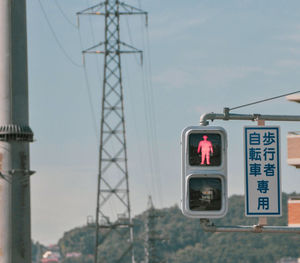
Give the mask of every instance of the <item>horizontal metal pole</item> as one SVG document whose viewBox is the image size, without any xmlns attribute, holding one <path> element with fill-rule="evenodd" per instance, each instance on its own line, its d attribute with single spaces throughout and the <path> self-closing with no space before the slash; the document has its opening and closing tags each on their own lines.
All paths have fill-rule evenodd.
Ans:
<svg viewBox="0 0 300 263">
<path fill-rule="evenodd" d="M 300 116 L 298 115 L 273 115 L 253 114 L 235 114 L 229 113 L 229 109 L 228 108 L 224 108 L 224 113 L 206 113 L 200 116 L 200 125 L 204 125 L 205 126 L 209 124 L 208 120 L 212 121 L 217 119 L 224 120 L 248 120 L 255 121 L 259 120 L 274 121 L 300 121 Z"/>
<path fill-rule="evenodd" d="M 147 12 L 117 12 L 119 13 L 113 12 L 100 12 L 96 11 L 94 12 L 78 12 L 75 14 L 80 15 L 100 15 L 104 16 L 111 15 L 117 15 L 115 14 L 122 15 L 139 15 L 144 14 L 142 15 L 147 15 Z"/>
<path fill-rule="evenodd" d="M 104 3 L 99 3 L 101 4 L 97 4 L 91 7 L 85 9 L 81 11 L 76 13 L 78 15 L 82 15 L 86 14 L 86 12 L 94 9 L 95 8 L 100 8 L 104 6 Z"/>
<path fill-rule="evenodd" d="M 200 223 L 205 232 L 241 232 L 262 233 L 287 233 L 300 234 L 300 227 L 277 226 L 265 226 L 261 225 L 245 226 L 216 226 L 211 222 L 207 219 L 202 219 L 201 218 Z"/>
<path fill-rule="evenodd" d="M 119 12 L 119 15 L 147 15 L 147 12 Z"/>
<path fill-rule="evenodd" d="M 104 15 L 102 16 L 107 15 L 103 12 L 86 12 L 84 13 L 80 12 L 75 13 L 78 15 Z"/>
</svg>

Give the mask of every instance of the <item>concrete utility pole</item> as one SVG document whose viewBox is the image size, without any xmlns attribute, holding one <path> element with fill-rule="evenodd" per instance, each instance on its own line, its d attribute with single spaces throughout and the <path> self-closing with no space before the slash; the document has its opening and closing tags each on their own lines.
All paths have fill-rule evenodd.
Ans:
<svg viewBox="0 0 300 263">
<path fill-rule="evenodd" d="M 27 62 L 27 42 L 26 19 L 26 0 L 1 0 L 0 3 L 0 116 L 0 263 L 27 263 L 31 262 L 30 208 L 30 182 L 29 177 L 32 173 L 29 167 L 29 142 L 33 141 L 33 134 L 28 124 L 28 85 Z"/>
</svg>

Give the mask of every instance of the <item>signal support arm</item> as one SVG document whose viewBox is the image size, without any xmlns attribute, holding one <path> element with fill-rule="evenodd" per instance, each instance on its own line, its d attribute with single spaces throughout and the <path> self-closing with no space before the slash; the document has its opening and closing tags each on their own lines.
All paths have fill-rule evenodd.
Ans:
<svg viewBox="0 0 300 263">
<path fill-rule="evenodd" d="M 217 226 L 212 222 L 208 219 L 200 219 L 200 223 L 205 232 L 240 232 L 265 233 L 293 233 L 300 234 L 300 227 L 277 226 L 264 226 L 259 224 L 251 226 Z"/>
<path fill-rule="evenodd" d="M 300 121 L 300 116 L 298 115 L 272 115 L 252 114 L 234 114 L 229 112 L 229 108 L 224 108 L 223 113 L 206 113 L 200 116 L 200 125 L 206 126 L 209 124 L 209 120 L 213 121 L 217 119 L 222 120 L 246 120 L 255 121 L 259 120 L 272 121 Z"/>
<path fill-rule="evenodd" d="M 205 232 L 241 232 L 264 233 L 281 233 L 300 234 L 300 227 L 276 226 L 266 226 L 263 224 L 258 223 L 257 225 L 249 226 L 217 226 L 212 222 L 208 219 L 200 219 L 200 223 Z M 223 113 L 206 113 L 200 116 L 200 125 L 205 126 L 209 125 L 209 120 L 213 121 L 217 119 L 226 121 L 231 120 L 245 120 L 256 121 L 260 120 L 273 121 L 300 121 L 300 115 L 273 115 L 251 114 L 231 114 L 229 108 L 224 108 Z"/>
</svg>

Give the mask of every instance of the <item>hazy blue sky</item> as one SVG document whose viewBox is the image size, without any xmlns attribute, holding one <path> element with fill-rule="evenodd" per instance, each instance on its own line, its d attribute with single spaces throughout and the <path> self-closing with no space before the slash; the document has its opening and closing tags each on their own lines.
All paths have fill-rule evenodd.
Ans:
<svg viewBox="0 0 300 263">
<path fill-rule="evenodd" d="M 155 206 L 165 207 L 180 203 L 180 134 L 184 127 L 198 124 L 201 113 L 222 111 L 225 106 L 231 107 L 293 91 L 300 90 L 300 2 L 279 0 L 266 1 L 254 0 L 203 1 L 153 0 L 131 0 L 126 3 L 138 6 L 149 12 L 149 28 L 145 28 L 143 19 L 139 17 L 122 18 L 121 36 L 124 41 L 146 51 L 144 65 L 149 67 L 149 56 L 151 61 L 152 93 L 143 86 L 142 71 L 137 57 L 124 56 L 122 60 L 124 83 L 131 201 L 133 214 L 138 214 L 146 208 L 148 194 L 152 194 Z M 95 215 L 98 160 L 99 128 L 103 58 L 90 55 L 85 58 L 92 103 L 97 121 L 93 120 L 83 69 L 71 63 L 57 43 L 48 26 L 38 0 L 31 0 L 27 2 L 30 106 L 30 124 L 35 134 L 36 141 L 31 145 L 31 169 L 38 171 L 32 178 L 32 238 L 45 244 L 54 243 L 69 229 L 86 224 L 87 215 Z M 77 24 L 75 13 L 99 2 L 94 0 L 41 0 L 49 20 L 61 45 L 76 64 L 82 64 L 81 50 L 103 40 L 104 17 L 80 17 L 80 29 L 69 23 Z M 250 122 L 216 121 L 212 124 L 222 126 L 227 130 L 229 139 L 229 162 L 228 166 L 229 194 L 244 194 L 243 125 L 256 125 Z M 299 191 L 300 181 L 300 171 L 286 165 L 286 136 L 288 131 L 299 130 L 299 123 L 267 123 L 281 126 L 282 152 L 282 185 L 285 192 Z M 239 113 L 296 114 L 300 113 L 300 105 L 282 99 L 234 111 Z M 153 114 L 154 110 L 157 142 L 156 159 L 159 155 L 160 165 L 150 169 L 148 147 L 156 144 L 149 135 L 145 114 Z M 153 92 L 154 109 L 144 104 Z"/>
</svg>

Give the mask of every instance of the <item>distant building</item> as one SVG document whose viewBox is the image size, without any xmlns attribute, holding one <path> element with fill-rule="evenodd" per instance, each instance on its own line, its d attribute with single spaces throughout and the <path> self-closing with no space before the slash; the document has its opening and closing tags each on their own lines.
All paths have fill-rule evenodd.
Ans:
<svg viewBox="0 0 300 263">
<path fill-rule="evenodd" d="M 298 93 L 296 94 L 294 94 L 286 96 L 286 99 L 290 101 L 300 103 L 300 94 Z"/>
<path fill-rule="evenodd" d="M 300 258 L 284 257 L 286 258 L 282 258 L 275 263 L 300 263 Z"/>
<path fill-rule="evenodd" d="M 82 256 L 82 253 L 78 252 L 68 252 L 70 253 L 66 253 L 65 258 L 78 258 Z"/>
<path fill-rule="evenodd" d="M 41 259 L 41 261 L 39 262 L 44 263 L 59 263 L 59 260 L 57 259 Z"/>
<path fill-rule="evenodd" d="M 288 226 L 293 227 L 300 227 L 300 196 L 293 196 L 295 197 L 290 197 L 288 200 Z"/>
<path fill-rule="evenodd" d="M 288 155 L 287 162 L 288 164 L 297 167 L 295 168 L 300 168 L 300 132 L 296 132 L 289 132 L 287 136 L 287 157 Z"/>
<path fill-rule="evenodd" d="M 288 153 L 288 161 L 287 159 L 288 164 L 297 167 L 295 168 L 300 168 L 300 132 L 294 131 L 296 132 L 289 132 L 287 137 Z M 286 97 L 287 100 L 295 102 L 300 103 L 300 93 L 296 93 L 298 94 L 294 94 L 287 96 Z"/>
<path fill-rule="evenodd" d="M 43 254 L 41 261 L 40 259 L 40 262 L 43 263 L 59 263 L 61 257 L 59 252 L 54 252 L 49 250 L 47 251 Z"/>
</svg>

